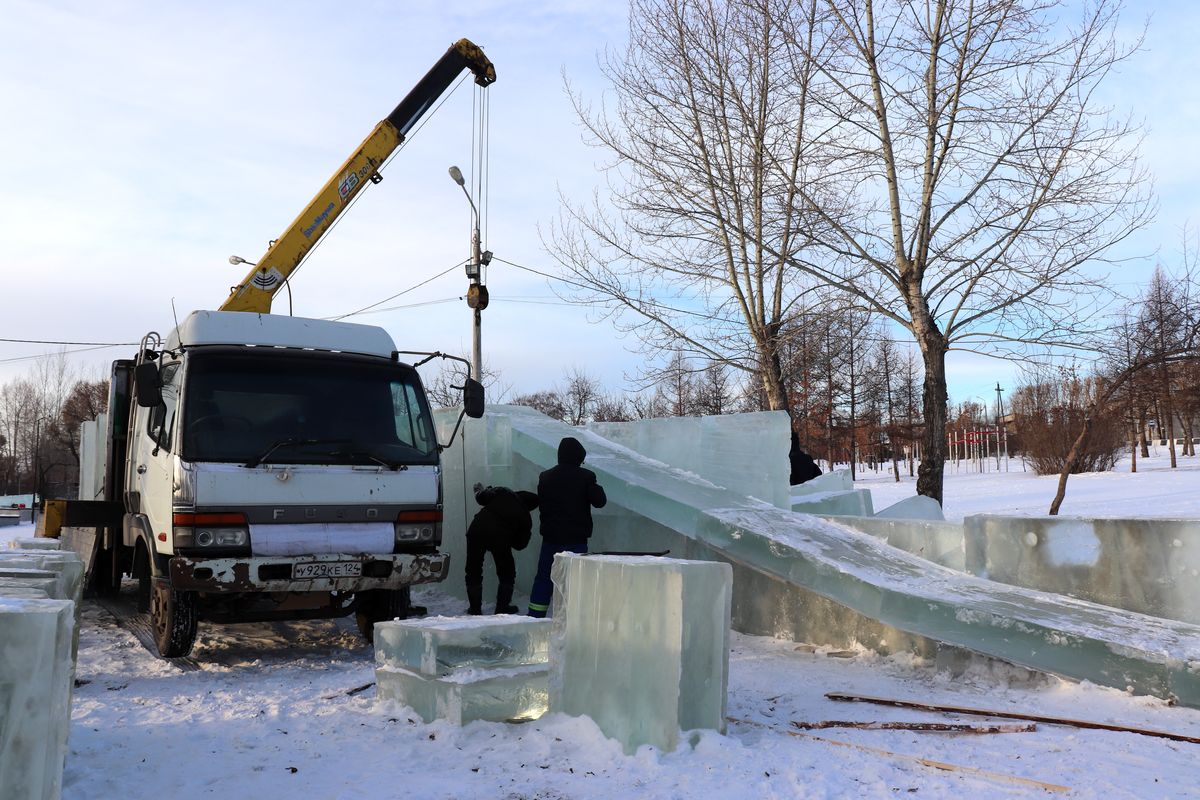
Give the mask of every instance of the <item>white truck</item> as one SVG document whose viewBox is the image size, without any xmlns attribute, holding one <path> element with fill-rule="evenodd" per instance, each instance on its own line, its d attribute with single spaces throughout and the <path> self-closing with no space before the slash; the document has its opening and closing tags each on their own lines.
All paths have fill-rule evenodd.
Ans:
<svg viewBox="0 0 1200 800">
<path fill-rule="evenodd" d="M 369 640 L 375 622 L 407 614 L 407 587 L 445 578 L 449 558 L 440 552 L 442 505 L 439 451 L 429 407 L 416 368 L 401 361 L 388 332 L 376 327 L 271 315 L 198 311 L 187 317 L 163 342 L 148 334 L 136 362 L 116 362 L 111 383 L 109 477 L 124 477 L 120 531 L 111 529 L 92 571 L 107 572 L 95 582 L 101 588 L 117 589 L 122 572 L 139 579 L 140 604 L 149 610 L 156 645 L 163 658 L 189 654 L 200 619 L 222 622 L 333 617 L 355 613 L 361 630 Z M 467 380 L 463 413 L 482 416 L 482 386 Z"/>
<path fill-rule="evenodd" d="M 119 591 L 124 574 L 138 578 L 141 609 L 149 611 L 158 652 L 168 658 L 190 653 L 200 620 L 222 622 L 355 616 L 369 641 L 375 622 L 408 613 L 408 586 L 445 579 L 449 558 L 440 552 L 442 509 L 440 454 L 429 406 L 415 367 L 443 353 L 400 353 L 388 333 L 377 327 L 269 314 L 272 299 L 319 240 L 365 186 L 381 181 L 379 170 L 419 120 L 464 69 L 484 88 L 495 80 L 495 68 L 478 47 L 464 38 L 452 45 L 400 104 L 379 124 L 232 291 L 218 311 L 195 311 L 165 337 L 147 333 L 135 359 L 114 362 L 111 378 L 103 501 L 63 503 L 62 524 L 94 527 L 98 534 L 89 557 L 89 585 L 101 594 Z M 478 418 L 483 412 L 483 386 L 468 377 L 463 385 L 463 414 Z M 415 364 L 403 363 L 401 355 L 425 356 Z"/>
</svg>

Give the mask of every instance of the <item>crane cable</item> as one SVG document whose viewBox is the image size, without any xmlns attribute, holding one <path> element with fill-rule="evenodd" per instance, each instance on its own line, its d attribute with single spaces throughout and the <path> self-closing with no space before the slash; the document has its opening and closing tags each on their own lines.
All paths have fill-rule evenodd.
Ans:
<svg viewBox="0 0 1200 800">
<path fill-rule="evenodd" d="M 466 77 L 467 73 L 463 73 L 458 79 L 450 90 L 444 93 L 436 104 L 404 138 L 392 153 L 385 159 L 376 172 L 380 174 L 411 140 L 437 112 L 440 107 L 459 89 Z M 290 280 L 329 237 L 334 228 L 345 218 L 350 210 L 365 193 L 365 186 L 363 191 L 358 192 L 343 209 L 313 246 L 284 280 L 282 285 L 287 287 L 289 292 L 289 315 L 291 311 L 290 304 Z"/>
</svg>

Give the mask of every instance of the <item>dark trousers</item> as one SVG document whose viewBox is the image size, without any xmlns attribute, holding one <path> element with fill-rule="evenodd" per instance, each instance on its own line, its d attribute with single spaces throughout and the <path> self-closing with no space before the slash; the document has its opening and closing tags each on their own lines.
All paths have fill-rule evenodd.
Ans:
<svg viewBox="0 0 1200 800">
<path fill-rule="evenodd" d="M 491 553 L 499 584 L 514 584 L 516 574 L 515 562 L 512 551 L 506 542 L 502 543 L 492 542 L 483 537 L 467 537 L 467 551 L 465 565 L 465 581 L 467 586 L 482 584 L 485 553 Z"/>
<path fill-rule="evenodd" d="M 545 617 L 548 612 L 553 590 L 553 585 L 551 579 L 551 569 L 555 554 L 562 552 L 587 553 L 587 541 L 569 543 L 563 542 L 553 542 L 543 539 L 539 557 L 538 570 L 531 589 L 528 615 L 532 617 Z"/>
</svg>

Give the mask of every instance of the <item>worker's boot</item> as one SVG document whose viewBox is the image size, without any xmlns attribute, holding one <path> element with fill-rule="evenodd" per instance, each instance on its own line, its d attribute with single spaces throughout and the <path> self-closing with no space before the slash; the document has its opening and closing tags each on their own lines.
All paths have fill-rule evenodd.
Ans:
<svg viewBox="0 0 1200 800">
<path fill-rule="evenodd" d="M 512 583 L 502 583 L 498 585 L 497 592 L 495 614 L 515 614 L 519 613 L 519 608 L 511 604 L 514 587 Z"/>
<path fill-rule="evenodd" d="M 466 587 L 469 603 L 469 607 L 466 613 L 470 615 L 482 615 L 482 584 L 468 584 Z"/>
</svg>

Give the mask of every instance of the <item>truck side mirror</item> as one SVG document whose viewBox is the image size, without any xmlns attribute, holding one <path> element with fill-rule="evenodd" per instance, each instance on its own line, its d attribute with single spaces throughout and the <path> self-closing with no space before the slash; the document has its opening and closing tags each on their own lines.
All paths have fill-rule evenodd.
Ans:
<svg viewBox="0 0 1200 800">
<path fill-rule="evenodd" d="M 478 419 L 484 415 L 485 403 L 485 393 L 484 388 L 480 382 L 470 378 L 466 378 L 463 390 L 463 399 L 465 414 L 469 417 Z"/>
<path fill-rule="evenodd" d="M 159 370 L 157 364 L 150 362 L 144 362 L 134 366 L 134 379 L 136 400 L 139 406 L 147 408 L 157 407 L 163 403 Z"/>
</svg>

